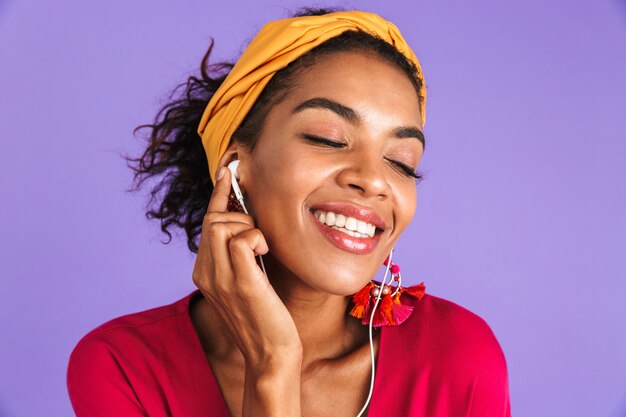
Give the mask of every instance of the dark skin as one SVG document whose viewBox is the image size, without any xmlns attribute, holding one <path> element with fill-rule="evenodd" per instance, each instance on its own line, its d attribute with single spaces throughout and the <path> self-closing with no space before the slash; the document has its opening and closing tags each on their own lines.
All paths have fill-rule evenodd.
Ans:
<svg viewBox="0 0 626 417">
<path fill-rule="evenodd" d="M 251 151 L 234 142 L 220 161 L 220 168 L 239 158 L 240 185 L 246 196 L 246 204 L 255 217 L 226 211 L 230 184 L 228 171 L 218 181 L 205 217 L 193 279 L 204 296 L 191 306 L 191 317 L 232 416 L 356 416 L 366 400 L 369 389 L 371 365 L 367 327 L 347 315 L 348 296 L 358 291 L 372 279 L 400 235 L 412 220 L 416 206 L 416 184 L 405 168 L 416 169 L 423 154 L 422 142 L 413 137 L 398 137 L 398 127 L 421 127 L 418 97 L 409 79 L 401 70 L 369 54 L 342 52 L 325 57 L 300 75 L 297 88 L 270 110 L 255 148 Z M 377 243 L 364 254 L 332 243 L 320 232 L 313 213 L 319 204 L 338 202 L 376 212 L 384 221 L 384 227 L 377 229 Z M 315 106 L 293 113 L 300 103 L 316 97 L 327 98 L 353 110 L 357 117 L 345 118 L 326 108 Z M 269 279 L 261 271 L 254 256 L 263 254 Z M 323 142 L 306 138 L 304 134 L 325 138 Z"/>
</svg>

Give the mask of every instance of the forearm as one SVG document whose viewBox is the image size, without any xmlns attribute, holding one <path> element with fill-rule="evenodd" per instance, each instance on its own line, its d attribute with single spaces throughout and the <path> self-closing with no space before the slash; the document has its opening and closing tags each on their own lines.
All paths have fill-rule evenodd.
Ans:
<svg viewBox="0 0 626 417">
<path fill-rule="evenodd" d="M 301 417 L 300 395 L 301 381 L 301 360 L 297 358 L 284 361 L 279 358 L 276 365 L 246 366 L 243 408 L 243 417 Z"/>
</svg>

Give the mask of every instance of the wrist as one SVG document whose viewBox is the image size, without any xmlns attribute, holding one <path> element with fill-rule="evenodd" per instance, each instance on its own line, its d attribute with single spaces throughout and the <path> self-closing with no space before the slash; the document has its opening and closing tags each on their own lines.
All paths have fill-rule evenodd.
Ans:
<svg viewBox="0 0 626 417">
<path fill-rule="evenodd" d="M 266 355 L 253 358 L 247 358 L 245 362 L 246 368 L 246 375 L 254 379 L 266 379 L 270 380 L 276 378 L 282 378 L 291 375 L 301 375 L 302 360 L 303 356 L 301 350 L 295 350 L 287 352 L 274 352 L 270 355 Z"/>
<path fill-rule="evenodd" d="M 243 416 L 261 416 L 300 417 L 300 410 L 301 360 L 294 358 L 283 358 L 283 360 L 272 361 L 271 365 L 267 363 L 253 368 L 246 365 L 243 412 Z"/>
</svg>

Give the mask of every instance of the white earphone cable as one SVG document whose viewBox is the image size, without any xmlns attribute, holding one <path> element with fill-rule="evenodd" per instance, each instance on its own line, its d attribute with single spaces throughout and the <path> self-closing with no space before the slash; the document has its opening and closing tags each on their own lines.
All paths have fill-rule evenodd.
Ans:
<svg viewBox="0 0 626 417">
<path fill-rule="evenodd" d="M 357 416 L 357 417 L 361 417 L 367 408 L 371 399 L 373 393 L 375 378 L 375 357 L 373 341 L 373 331 L 372 329 L 374 316 L 382 295 L 385 287 L 388 274 L 390 269 L 393 252 L 393 248 L 390 252 L 385 272 L 377 298 L 371 312 L 369 323 L 369 338 L 371 358 L 371 365 L 372 367 L 370 385 L 370 389 L 365 403 Z M 391 277 L 390 280 L 391 283 Z"/>
</svg>

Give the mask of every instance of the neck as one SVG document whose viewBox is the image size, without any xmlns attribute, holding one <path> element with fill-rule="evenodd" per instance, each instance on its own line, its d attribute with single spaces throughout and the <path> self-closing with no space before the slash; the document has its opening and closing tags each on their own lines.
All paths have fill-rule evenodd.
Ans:
<svg viewBox="0 0 626 417">
<path fill-rule="evenodd" d="M 321 362 L 328 362 L 342 357 L 368 342 L 367 328 L 361 325 L 358 320 L 348 315 L 349 296 L 333 295 L 308 286 L 299 278 L 269 257 L 266 262 L 269 279 L 274 289 L 291 314 L 299 334 L 303 349 L 303 369 L 307 369 L 312 366 Z"/>
</svg>

